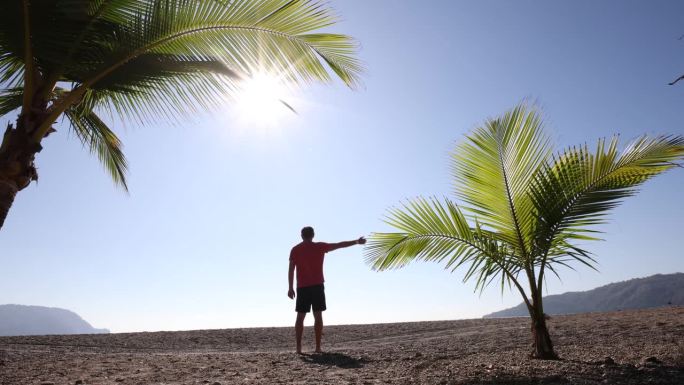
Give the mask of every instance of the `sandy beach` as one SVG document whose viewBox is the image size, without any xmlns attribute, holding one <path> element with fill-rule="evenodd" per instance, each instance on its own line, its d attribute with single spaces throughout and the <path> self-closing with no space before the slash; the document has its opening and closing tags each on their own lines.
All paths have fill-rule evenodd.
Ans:
<svg viewBox="0 0 684 385">
<path fill-rule="evenodd" d="M 684 384 L 684 307 L 672 307 L 652 310 L 614 312 L 552 317 L 550 324 L 556 348 L 562 359 L 558 361 L 541 361 L 527 358 L 530 341 L 528 320 L 523 318 L 466 320 L 364 325 L 329 326 L 325 328 L 324 347 L 327 353 L 298 355 L 293 352 L 293 328 L 263 328 L 62 336 L 0 337 L 0 383 L 4 385 L 37 384 L 376 384 Z M 313 330 L 309 326 L 305 331 L 306 347 L 310 351 Z"/>
</svg>

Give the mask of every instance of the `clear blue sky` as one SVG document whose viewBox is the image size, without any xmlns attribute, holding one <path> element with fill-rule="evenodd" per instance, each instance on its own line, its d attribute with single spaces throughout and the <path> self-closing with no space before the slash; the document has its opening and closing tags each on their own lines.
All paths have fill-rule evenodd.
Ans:
<svg viewBox="0 0 684 385">
<path fill-rule="evenodd" d="M 286 118 L 278 128 L 248 127 L 234 119 L 230 107 L 174 125 L 163 122 L 145 127 L 116 125 L 130 162 L 130 196 L 115 188 L 97 162 L 64 127 L 48 139 L 38 158 L 40 180 L 19 195 L 1 234 L 0 302 L 62 307 L 76 311 L 96 327 L 108 327 L 114 332 L 287 325 L 294 323 L 294 303 L 287 298 L 287 257 L 304 224 L 316 227 L 318 241 L 342 241 L 389 228 L 380 221 L 387 208 L 405 198 L 421 195 L 450 195 L 448 153 L 470 128 L 526 99 L 536 100 L 545 112 L 549 130 L 559 147 L 587 142 L 618 133 L 625 141 L 644 133 L 684 134 L 684 85 L 665 85 L 684 71 L 684 1 L 431 1 L 337 1 L 332 2 L 344 20 L 334 29 L 355 36 L 362 44 L 360 55 L 368 67 L 363 91 L 353 92 L 340 85 L 310 87 L 292 102 L 301 114 Z M 461 283 L 463 271 L 450 274 L 435 264 L 416 264 L 400 270 L 376 274 L 364 264 L 360 246 L 328 254 L 325 269 L 329 309 L 325 315 L 327 324 L 471 318 L 521 302 L 517 296 L 492 287 L 479 296 L 471 283 Z M 588 245 L 598 258 L 600 273 L 580 266 L 563 274 L 563 281 L 549 279 L 548 294 L 587 289 L 618 280 L 684 270 L 681 222 L 683 211 L 684 170 L 674 170 L 644 186 L 642 193 L 614 211 L 611 224 L 602 227 L 606 241 Z"/>
</svg>

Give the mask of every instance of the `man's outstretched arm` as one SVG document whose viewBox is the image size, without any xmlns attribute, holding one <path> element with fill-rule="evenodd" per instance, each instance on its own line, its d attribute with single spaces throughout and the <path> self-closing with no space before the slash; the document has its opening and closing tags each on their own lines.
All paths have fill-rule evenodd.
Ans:
<svg viewBox="0 0 684 385">
<path fill-rule="evenodd" d="M 328 251 L 332 251 L 337 249 L 344 248 L 359 244 L 362 245 L 366 243 L 366 239 L 363 237 L 361 237 L 356 240 L 348 241 L 346 241 L 337 243 L 333 243 L 329 244 L 329 248 Z"/>
<path fill-rule="evenodd" d="M 293 288 L 294 279 L 295 265 L 294 261 L 290 260 L 289 265 L 288 278 L 289 288 L 288 292 L 288 296 L 290 299 L 294 299 L 295 295 L 294 286 Z"/>
</svg>

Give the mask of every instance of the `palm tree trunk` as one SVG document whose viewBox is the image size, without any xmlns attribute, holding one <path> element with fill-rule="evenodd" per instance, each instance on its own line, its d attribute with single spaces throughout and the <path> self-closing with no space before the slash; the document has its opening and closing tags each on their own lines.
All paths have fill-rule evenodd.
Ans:
<svg viewBox="0 0 684 385">
<path fill-rule="evenodd" d="M 553 348 L 553 346 L 546 323 L 546 315 L 542 313 L 534 316 L 532 320 L 532 326 L 531 328 L 534 342 L 533 346 L 533 350 L 531 354 L 532 358 L 545 359 L 559 359 Z"/>
<path fill-rule="evenodd" d="M 2 180 L 0 180 L 0 230 L 3 227 L 5 220 L 12 205 L 15 197 L 18 190 L 17 186 L 13 182 Z"/>
<path fill-rule="evenodd" d="M 19 128 L 8 125 L 0 145 L 0 229 L 2 228 L 13 203 L 17 193 L 28 186 L 32 181 L 37 180 L 37 171 L 34 164 L 35 154 L 41 150 L 40 144 L 34 143 L 21 125 L 22 122 L 18 118 Z"/>
<path fill-rule="evenodd" d="M 534 272 L 534 268 L 530 267 L 526 271 L 530 286 L 531 304 L 527 302 L 529 314 L 531 318 L 531 329 L 533 340 L 533 349 L 530 355 L 532 358 L 543 359 L 558 359 L 558 355 L 554 351 L 553 346 L 546 323 L 547 316 L 544 312 L 543 301 L 543 297 L 541 287 L 537 287 Z M 543 269 L 540 273 L 540 278 L 542 276 Z"/>
<path fill-rule="evenodd" d="M 532 304 L 528 309 L 529 311 L 532 323 L 531 328 L 533 340 L 533 350 L 531 353 L 531 357 L 539 359 L 558 359 L 558 355 L 554 352 L 553 345 L 548 330 L 546 322 L 548 316 L 544 313 L 542 292 L 535 287 L 534 286 L 534 280 L 531 280 Z"/>
</svg>

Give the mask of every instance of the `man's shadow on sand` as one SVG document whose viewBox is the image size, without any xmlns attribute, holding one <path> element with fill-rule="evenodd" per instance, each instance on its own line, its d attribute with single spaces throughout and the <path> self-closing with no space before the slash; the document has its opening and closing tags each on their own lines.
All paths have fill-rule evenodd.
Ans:
<svg viewBox="0 0 684 385">
<path fill-rule="evenodd" d="M 348 369 L 364 367 L 365 359 L 357 359 L 342 353 L 335 353 L 325 352 L 323 353 L 301 354 L 300 359 L 307 363 L 319 365 L 332 366 Z"/>
</svg>

